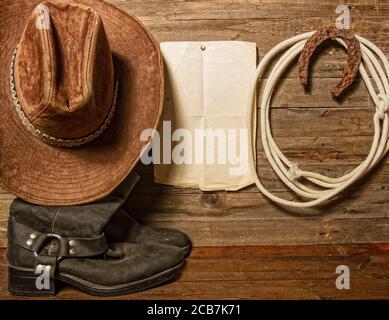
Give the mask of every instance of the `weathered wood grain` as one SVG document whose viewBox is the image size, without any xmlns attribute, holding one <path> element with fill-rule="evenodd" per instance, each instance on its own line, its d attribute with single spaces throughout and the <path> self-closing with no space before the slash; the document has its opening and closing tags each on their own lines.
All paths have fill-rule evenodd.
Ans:
<svg viewBox="0 0 389 320">
<path fill-rule="evenodd" d="M 329 1 L 319 5 L 317 1 L 290 5 L 286 5 L 280 1 L 276 3 L 260 2 L 249 3 L 224 1 L 187 1 L 157 2 L 152 5 L 144 3 L 122 1 L 123 7 L 128 9 L 137 15 L 154 33 L 158 40 L 162 41 L 183 40 L 246 40 L 258 42 L 259 52 L 265 52 L 276 43 L 295 34 L 318 29 L 323 26 L 333 24 L 337 16 L 335 10 L 337 1 Z M 357 33 L 370 37 L 375 37 L 374 41 L 384 45 L 386 41 L 383 31 L 388 27 L 384 18 L 388 13 L 387 5 L 377 4 L 372 1 L 366 1 L 366 5 L 351 6 L 352 28 Z"/>
</svg>

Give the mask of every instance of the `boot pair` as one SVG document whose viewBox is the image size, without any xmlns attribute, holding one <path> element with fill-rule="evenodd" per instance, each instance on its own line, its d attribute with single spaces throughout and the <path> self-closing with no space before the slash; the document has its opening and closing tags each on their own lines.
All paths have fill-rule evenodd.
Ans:
<svg viewBox="0 0 389 320">
<path fill-rule="evenodd" d="M 30 204 L 17 198 L 11 205 L 8 227 L 8 245 L 7 254 L 9 265 L 9 290 L 12 294 L 19 295 L 41 296 L 54 295 L 62 283 L 76 287 L 83 291 L 94 295 L 109 296 L 133 293 L 154 287 L 177 277 L 183 267 L 185 258 L 191 248 L 189 238 L 182 232 L 170 229 L 158 229 L 139 225 L 122 207 L 129 194 L 139 179 L 136 174 L 131 174 L 112 194 L 97 202 L 79 206 L 57 207 L 49 207 Z"/>
</svg>

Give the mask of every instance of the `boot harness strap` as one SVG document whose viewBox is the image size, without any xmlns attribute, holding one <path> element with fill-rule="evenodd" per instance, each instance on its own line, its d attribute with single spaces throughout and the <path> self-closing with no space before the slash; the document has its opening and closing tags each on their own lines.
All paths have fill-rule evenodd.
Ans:
<svg viewBox="0 0 389 320">
<path fill-rule="evenodd" d="M 87 238 L 63 237 L 60 235 L 52 233 L 41 233 L 23 224 L 17 222 L 13 219 L 9 225 L 9 238 L 14 243 L 34 253 L 36 258 L 35 265 L 35 270 L 38 265 L 47 265 L 51 266 L 50 272 L 54 273 L 55 265 L 63 258 L 90 257 L 105 253 L 109 249 L 105 237 L 104 233 L 97 237 Z M 52 243 L 53 239 L 55 250 L 47 249 L 43 250 L 47 245 Z"/>
</svg>

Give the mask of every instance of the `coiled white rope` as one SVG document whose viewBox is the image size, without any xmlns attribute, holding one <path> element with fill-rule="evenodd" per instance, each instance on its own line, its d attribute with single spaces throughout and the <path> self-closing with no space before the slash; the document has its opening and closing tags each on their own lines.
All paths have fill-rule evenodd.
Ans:
<svg viewBox="0 0 389 320">
<path fill-rule="evenodd" d="M 249 168 L 254 177 L 255 184 L 264 195 L 273 201 L 284 206 L 300 208 L 314 207 L 325 203 L 337 196 L 348 187 L 362 177 L 382 159 L 389 149 L 388 133 L 389 129 L 388 118 L 389 102 L 389 84 L 388 80 L 389 70 L 389 63 L 383 52 L 375 45 L 361 36 L 356 36 L 360 43 L 362 58 L 359 70 L 376 107 L 373 117 L 374 131 L 373 139 L 369 153 L 364 161 L 350 172 L 338 178 L 333 178 L 313 172 L 300 169 L 297 164 L 286 158 L 277 145 L 272 136 L 269 114 L 273 91 L 281 75 L 292 61 L 302 50 L 306 41 L 315 33 L 309 32 L 288 39 L 280 43 L 266 54 L 257 67 L 256 74 L 251 86 L 247 112 L 251 115 L 248 120 L 248 127 L 252 127 L 252 117 L 256 116 L 257 105 L 254 101 L 257 86 L 260 81 L 264 81 L 261 77 L 271 60 L 282 51 L 286 50 L 279 60 L 266 81 L 260 100 L 260 109 L 261 139 L 266 156 L 272 168 L 285 185 L 299 196 L 308 200 L 304 202 L 285 200 L 269 192 L 262 184 L 258 176 L 256 169 L 254 150 L 249 147 Z M 303 178 L 319 187 L 319 189 L 313 189 L 302 183 Z M 253 144 L 252 132 L 248 136 L 249 145 Z M 338 42 L 345 47 L 347 46 L 342 40 L 337 38 Z"/>
</svg>

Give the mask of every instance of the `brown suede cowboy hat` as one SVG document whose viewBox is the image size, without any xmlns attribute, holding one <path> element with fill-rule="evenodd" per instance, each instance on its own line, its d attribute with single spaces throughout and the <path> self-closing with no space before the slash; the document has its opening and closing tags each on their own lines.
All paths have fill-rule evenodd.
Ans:
<svg viewBox="0 0 389 320">
<path fill-rule="evenodd" d="M 142 149 L 147 142 L 141 141 L 140 137 L 143 130 L 156 128 L 161 114 L 163 98 L 163 64 L 158 47 L 143 25 L 131 14 L 100 0 L 81 0 L 44 2 L 33 0 L 3 0 L 0 13 L 0 61 L 2 70 L 0 77 L 0 183 L 6 190 L 27 201 L 43 205 L 72 205 L 85 203 L 100 199 L 111 192 L 128 175 L 139 159 Z"/>
</svg>

